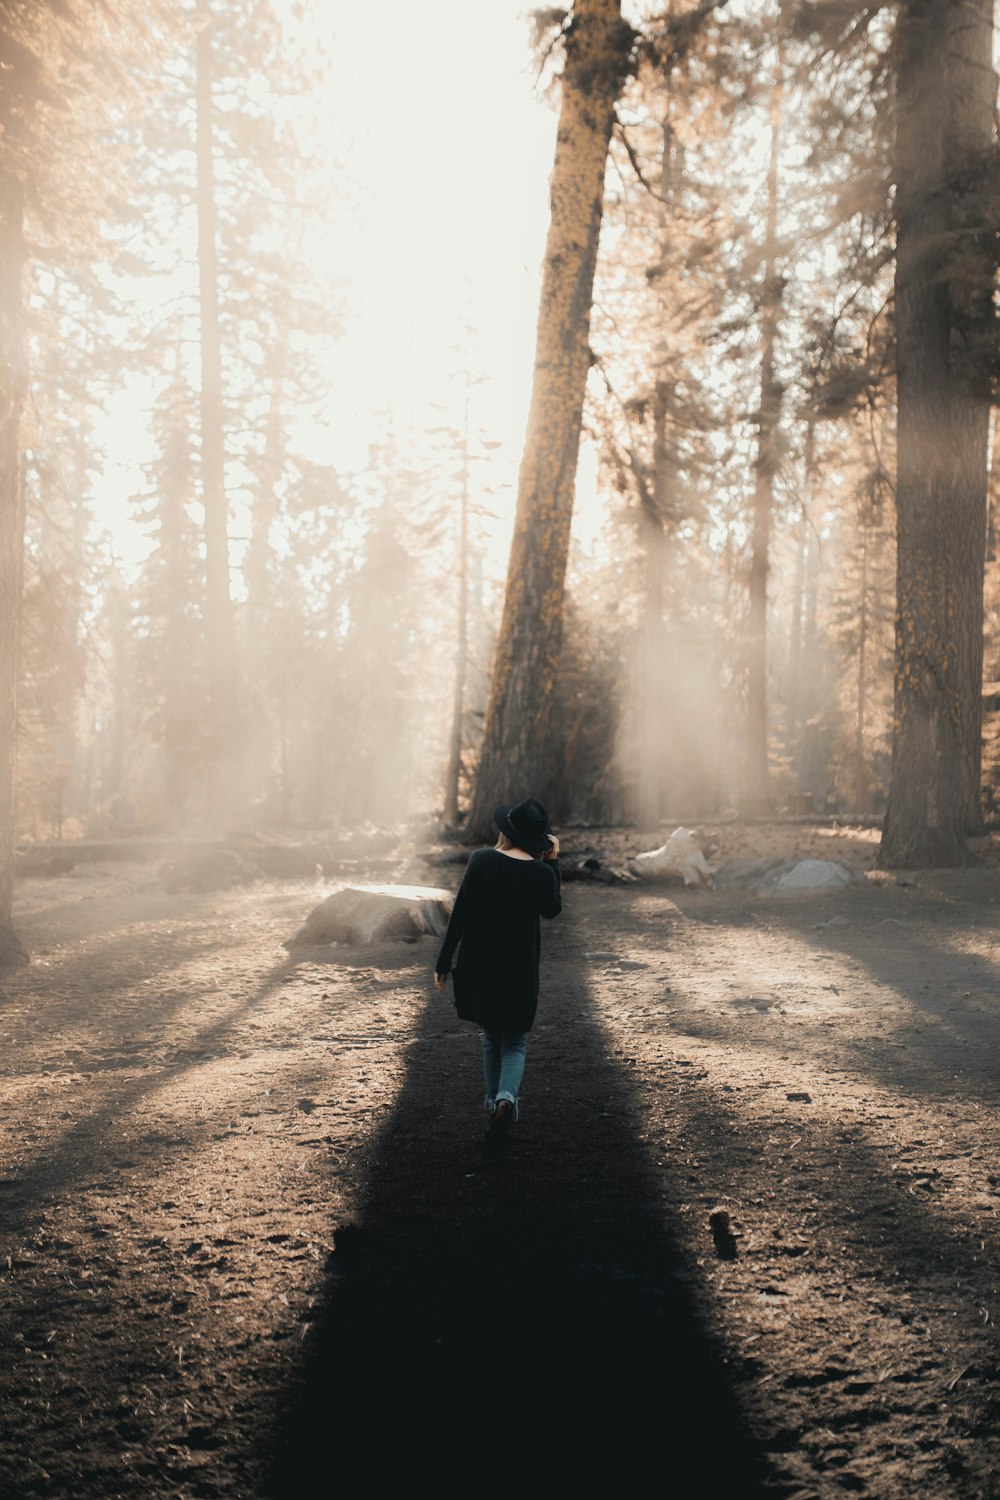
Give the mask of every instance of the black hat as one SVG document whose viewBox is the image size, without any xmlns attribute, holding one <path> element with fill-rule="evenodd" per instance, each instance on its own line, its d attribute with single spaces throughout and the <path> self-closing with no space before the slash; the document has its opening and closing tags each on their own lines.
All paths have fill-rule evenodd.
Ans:
<svg viewBox="0 0 1000 1500">
<path fill-rule="evenodd" d="M 548 815 L 544 807 L 535 799 L 528 799 L 514 806 L 502 805 L 495 809 L 495 820 L 498 827 L 516 847 L 533 854 L 551 849 L 552 845 L 548 836 L 549 822 Z"/>
</svg>

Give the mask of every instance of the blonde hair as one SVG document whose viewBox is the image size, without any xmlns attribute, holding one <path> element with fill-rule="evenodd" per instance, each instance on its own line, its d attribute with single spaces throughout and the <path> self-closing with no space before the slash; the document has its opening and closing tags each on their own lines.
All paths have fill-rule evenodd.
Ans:
<svg viewBox="0 0 1000 1500">
<path fill-rule="evenodd" d="M 520 848 L 506 834 L 501 831 L 498 835 L 497 841 L 494 847 L 502 851 L 508 851 L 515 848 Z M 540 860 L 543 856 L 543 851 L 534 851 L 520 851 L 530 853 L 532 858 Z"/>
</svg>

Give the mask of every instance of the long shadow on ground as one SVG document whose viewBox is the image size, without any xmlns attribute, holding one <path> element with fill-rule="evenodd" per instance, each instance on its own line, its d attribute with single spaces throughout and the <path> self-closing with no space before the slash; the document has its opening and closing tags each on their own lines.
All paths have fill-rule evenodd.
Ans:
<svg viewBox="0 0 1000 1500">
<path fill-rule="evenodd" d="M 325 1495 L 358 1466 L 373 1493 L 390 1484 L 433 1480 L 435 1490 L 518 1491 L 551 1483 L 559 1495 L 611 1482 L 623 1494 L 640 1483 L 677 1496 L 775 1494 L 744 1425 L 718 1348 L 713 1346 L 678 1275 L 682 1259 L 669 1229 L 669 1185 L 645 1157 L 635 1134 L 636 1106 L 626 1074 L 608 1058 L 606 1041 L 587 1010 L 584 985 L 558 958 L 561 942 L 550 942 L 542 1028 L 532 1034 L 523 1116 L 501 1162 L 484 1162 L 470 1102 L 480 1087 L 471 1049 L 460 1073 L 453 1067 L 454 1048 L 441 1046 L 442 1002 L 427 1007 L 393 1120 L 372 1149 L 365 1202 L 353 1225 L 337 1229 L 322 1317 L 300 1381 L 268 1442 L 271 1452 L 268 1494 L 278 1500 Z"/>
</svg>

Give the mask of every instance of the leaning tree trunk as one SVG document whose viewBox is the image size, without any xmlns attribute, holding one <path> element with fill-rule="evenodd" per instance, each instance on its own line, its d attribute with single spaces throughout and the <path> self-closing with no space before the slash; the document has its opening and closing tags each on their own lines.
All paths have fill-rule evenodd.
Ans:
<svg viewBox="0 0 1000 1500">
<path fill-rule="evenodd" d="M 489 835 L 496 803 L 545 794 L 551 713 L 561 644 L 564 585 L 584 395 L 590 361 L 589 332 L 593 283 L 602 215 L 605 169 L 615 104 L 624 76 L 631 34 L 620 18 L 620 0 L 577 0 L 568 37 L 554 165 L 550 188 L 551 218 L 545 253 L 532 394 L 500 632 L 495 656 L 481 758 L 467 828 L 472 839 Z"/>
<path fill-rule="evenodd" d="M 23 235 L 23 187 L 15 171 L 8 167 L 0 172 L 0 970 L 26 964 L 27 955 L 12 927 L 12 904 L 15 849 L 15 784 L 20 656 L 19 645 L 24 539 L 24 508 L 21 457 L 21 420 L 26 394 L 22 279 L 26 253 Z"/>
<path fill-rule="evenodd" d="M 209 697 L 212 716 L 211 739 L 215 747 L 208 805 L 213 812 L 230 813 L 236 800 L 236 647 L 229 572 L 229 548 L 225 472 L 213 147 L 210 12 L 207 0 L 200 0 L 197 43 L 196 128 L 198 236 L 201 336 L 201 470 L 204 519 L 206 584 L 206 629 L 209 665 Z"/>
<path fill-rule="evenodd" d="M 972 859 L 965 840 L 979 752 L 989 398 L 978 374 L 991 276 L 976 249 L 984 234 L 964 232 L 971 192 L 988 148 L 995 88 L 991 63 L 992 16 L 981 0 L 959 7 L 955 0 L 910 0 L 898 17 L 896 244 L 895 296 L 897 333 L 897 594 L 892 771 L 879 863 L 889 868 L 963 864 Z"/>
</svg>

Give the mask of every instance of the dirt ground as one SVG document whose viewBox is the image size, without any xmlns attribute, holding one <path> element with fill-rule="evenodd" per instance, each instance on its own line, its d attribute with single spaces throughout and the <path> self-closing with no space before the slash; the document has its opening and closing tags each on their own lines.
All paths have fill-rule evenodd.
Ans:
<svg viewBox="0 0 1000 1500">
<path fill-rule="evenodd" d="M 920 873 L 908 884 L 872 871 L 876 832 L 791 826 L 704 830 L 716 862 L 768 852 L 851 859 L 868 877 L 838 894 L 784 899 L 751 891 L 566 883 L 564 915 L 543 931 L 543 1000 L 529 1049 L 521 1118 L 502 1161 L 484 1160 L 477 1036 L 430 987 L 434 940 L 288 955 L 281 945 L 330 884 L 263 882 L 223 893 L 166 895 L 149 864 L 93 865 L 19 886 L 18 923 L 34 962 L 0 990 L 0 1345 L 0 1493 L 7 1497 L 298 1497 L 430 1483 L 439 1491 L 649 1489 L 680 1496 L 998 1497 L 999 1003 L 996 935 L 1000 848 L 984 841 L 982 870 Z M 622 855 L 644 845 L 633 832 L 567 834 Z M 460 870 L 408 862 L 398 878 L 456 885 Z M 728 1210 L 732 1234 L 712 1232 L 709 1215 Z"/>
</svg>

